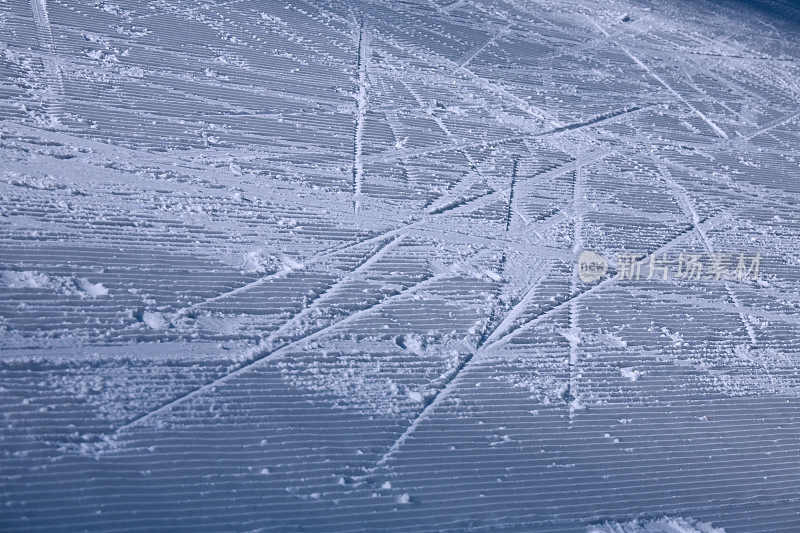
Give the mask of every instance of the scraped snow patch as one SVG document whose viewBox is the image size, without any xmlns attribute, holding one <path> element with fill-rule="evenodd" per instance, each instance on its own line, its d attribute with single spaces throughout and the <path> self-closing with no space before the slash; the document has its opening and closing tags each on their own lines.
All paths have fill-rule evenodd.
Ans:
<svg viewBox="0 0 800 533">
<path fill-rule="evenodd" d="M 691 518 L 675 517 L 673 518 L 667 517 L 656 520 L 635 520 L 623 523 L 615 522 L 607 522 L 602 524 L 589 526 L 586 531 L 588 533 L 725 533 L 724 528 L 718 528 L 714 527 L 710 524 L 701 522 Z"/>
<path fill-rule="evenodd" d="M 7 288 L 51 288 L 52 284 L 50 278 L 46 275 L 42 273 L 30 271 L 23 271 L 19 272 L 9 271 L 5 271 L 2 275 L 3 282 Z"/>
<path fill-rule="evenodd" d="M 31 271 L 4 271 L 0 277 L 4 286 L 13 289 L 41 289 L 57 291 L 67 295 L 77 295 L 83 298 L 95 298 L 108 295 L 110 291 L 101 283 L 93 283 L 84 277 L 78 278 L 51 276 L 41 272 Z"/>
</svg>

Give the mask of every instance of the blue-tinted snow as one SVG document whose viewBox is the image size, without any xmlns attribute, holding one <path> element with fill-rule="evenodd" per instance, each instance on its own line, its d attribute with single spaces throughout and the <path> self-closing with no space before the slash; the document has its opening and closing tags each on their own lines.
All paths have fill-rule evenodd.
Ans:
<svg viewBox="0 0 800 533">
<path fill-rule="evenodd" d="M 0 0 L 0 530 L 438 530 L 513 529 L 544 531 L 735 532 L 800 530 L 800 81 L 798 9 L 792 2 L 456 1 L 180 0 Z M 652 258 L 698 254 L 761 255 L 760 273 L 752 279 L 622 279 L 626 252 Z M 589 284 L 580 280 L 575 265 L 583 249 L 609 260 L 607 273 Z"/>
</svg>

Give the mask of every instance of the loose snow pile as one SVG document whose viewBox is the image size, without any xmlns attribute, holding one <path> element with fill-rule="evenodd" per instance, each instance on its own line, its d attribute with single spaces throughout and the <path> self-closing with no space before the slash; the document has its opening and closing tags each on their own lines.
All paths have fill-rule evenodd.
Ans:
<svg viewBox="0 0 800 533">
<path fill-rule="evenodd" d="M 41 272 L 31 271 L 4 271 L 1 276 L 3 285 L 10 289 L 42 289 L 55 291 L 67 295 L 77 295 L 83 298 L 96 298 L 109 295 L 109 290 L 101 283 L 93 283 L 83 277 L 73 277 L 51 276 Z"/>
<path fill-rule="evenodd" d="M 675 517 L 676 518 L 665 517 L 657 520 L 635 520 L 623 523 L 615 523 L 609 522 L 599 525 L 593 525 L 587 528 L 587 533 L 725 533 L 724 528 L 716 528 L 709 524 L 698 521 L 691 518 Z"/>
</svg>

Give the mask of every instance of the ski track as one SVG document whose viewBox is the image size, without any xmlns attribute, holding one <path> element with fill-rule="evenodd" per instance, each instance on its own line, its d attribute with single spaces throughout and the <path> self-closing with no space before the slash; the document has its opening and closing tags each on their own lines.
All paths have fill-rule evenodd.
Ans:
<svg viewBox="0 0 800 533">
<path fill-rule="evenodd" d="M 45 70 L 44 75 L 48 88 L 49 112 L 54 120 L 58 121 L 58 109 L 59 101 L 65 92 L 61 70 L 56 55 L 56 49 L 53 38 L 46 0 L 28 0 L 36 27 L 36 36 L 40 50 L 45 54 L 43 61 Z"/>
<path fill-rule="evenodd" d="M 608 277 L 587 289 L 583 289 L 531 319 L 520 324 L 495 340 L 479 346 L 470 350 L 470 354 L 455 371 L 445 377 L 445 385 L 412 421 L 401 435 L 392 444 L 376 465 L 366 471 L 370 474 L 374 473 L 379 467 L 386 465 L 390 458 L 398 452 L 401 446 L 419 426 L 422 422 L 432 414 L 436 406 L 451 394 L 456 388 L 456 380 L 465 369 L 485 359 L 484 353 L 489 352 L 493 349 L 508 343 L 511 339 L 528 330 L 553 314 L 565 309 L 572 310 L 577 302 L 615 283 L 618 277 Z M 646 256 L 650 258 L 662 253 L 681 240 L 685 239 L 689 232 L 683 232 Z M 576 346 L 570 340 L 569 369 L 577 362 Z M 523 309 L 515 307 L 507 315 L 501 323 L 513 314 L 519 314 Z M 535 288 L 539 280 L 530 287 L 529 291 Z M 494 336 L 492 331 L 488 339 Z"/>
<path fill-rule="evenodd" d="M 264 349 L 260 345 L 253 350 L 254 354 L 234 370 L 178 397 L 165 404 L 134 419 L 117 428 L 114 432 L 114 436 L 118 436 L 122 433 L 143 424 L 183 403 L 207 392 L 215 390 L 220 385 L 251 369 L 266 360 L 272 360 L 295 348 L 299 347 L 326 334 L 334 329 L 380 309 L 385 306 L 409 295 L 413 294 L 434 282 L 443 278 L 447 274 L 443 273 L 428 277 L 395 295 L 387 298 L 373 305 L 333 322 L 327 326 L 302 336 L 277 348 Z"/>
<path fill-rule="evenodd" d="M 354 140 L 353 178 L 354 182 L 354 212 L 359 213 L 362 199 L 363 167 L 363 135 L 367 109 L 367 66 L 369 54 L 363 19 L 360 24 L 358 43 L 358 58 L 357 62 L 358 82 L 358 91 L 356 97 L 357 106 L 356 113 L 356 121 Z"/>
<path fill-rule="evenodd" d="M 646 65 L 627 48 L 614 39 L 599 25 L 592 21 L 593 24 L 607 37 L 615 44 L 633 61 L 643 70 L 665 88 L 685 105 L 691 109 L 693 113 L 697 115 L 720 137 L 727 139 L 727 135 L 719 126 L 698 110 L 679 93 L 650 68 Z"/>
</svg>

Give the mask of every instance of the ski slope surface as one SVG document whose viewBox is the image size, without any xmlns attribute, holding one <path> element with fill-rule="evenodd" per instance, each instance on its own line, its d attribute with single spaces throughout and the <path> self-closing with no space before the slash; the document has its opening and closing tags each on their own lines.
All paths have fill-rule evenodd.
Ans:
<svg viewBox="0 0 800 533">
<path fill-rule="evenodd" d="M 794 2 L 448 0 L 0 0 L 0 530 L 417 531 L 509 530 L 638 533 L 800 532 L 800 10 Z"/>
</svg>

